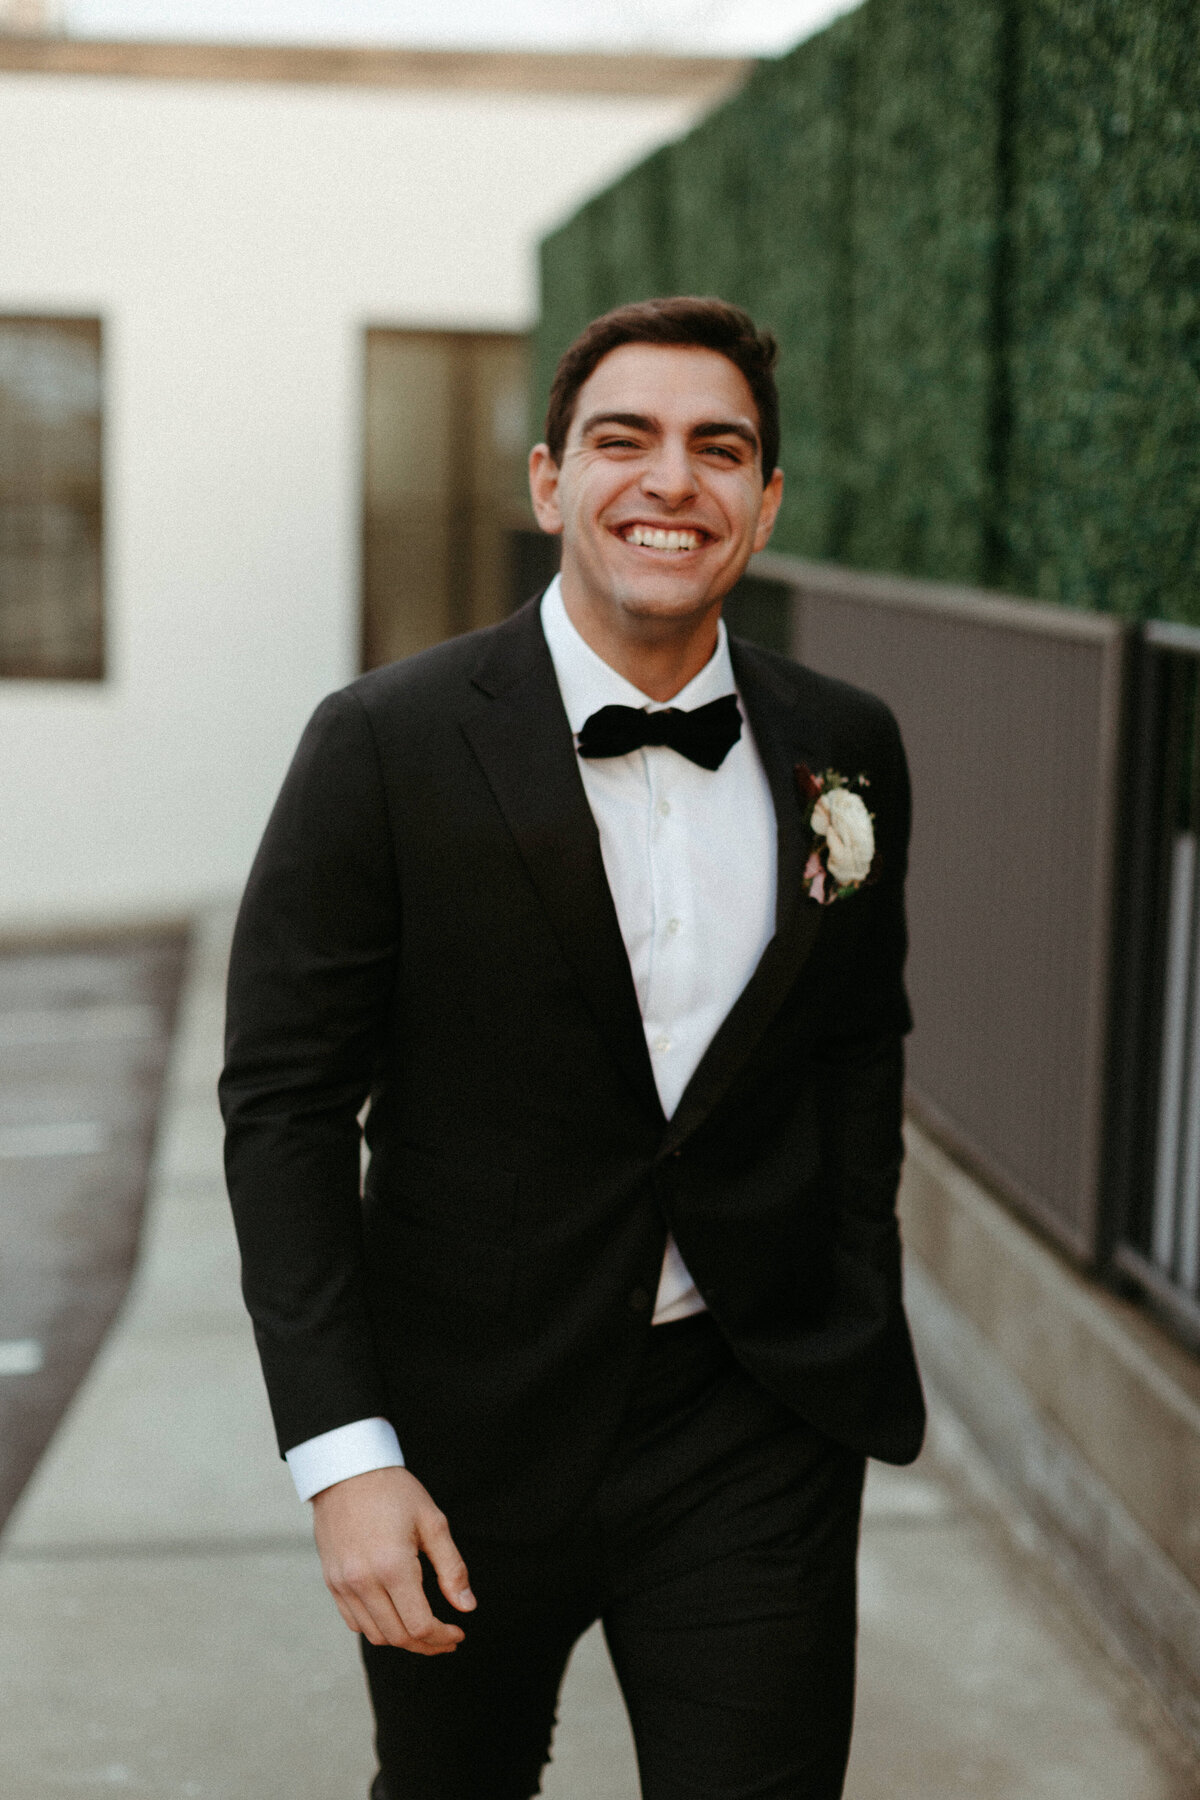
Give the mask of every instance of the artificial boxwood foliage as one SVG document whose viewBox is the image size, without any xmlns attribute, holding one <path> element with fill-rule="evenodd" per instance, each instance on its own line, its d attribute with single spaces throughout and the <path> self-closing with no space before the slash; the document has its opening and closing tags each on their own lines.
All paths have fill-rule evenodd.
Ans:
<svg viewBox="0 0 1200 1800">
<path fill-rule="evenodd" d="M 530 421 L 538 438 L 541 434 L 541 425 L 556 362 L 562 351 L 593 314 L 590 301 L 591 258 L 587 243 L 588 209 L 584 209 L 543 241 L 540 247 L 541 314 L 532 342 L 531 395 Z"/>
<path fill-rule="evenodd" d="M 999 0 L 889 0 L 858 15 L 853 154 L 852 387 L 849 399 L 854 449 L 850 514 L 837 558 L 853 565 L 973 582 L 985 578 L 991 419 L 1002 35 Z"/>
<path fill-rule="evenodd" d="M 797 553 L 822 558 L 836 556 L 843 529 L 851 449 L 848 440 L 851 335 L 846 293 L 851 264 L 850 156 L 854 70 L 852 21 L 842 21 L 778 63 L 762 65 L 741 95 L 676 149 L 672 167 L 678 193 L 676 238 L 681 284 L 703 292 L 717 291 L 745 305 L 779 337 L 783 351 L 779 371 L 785 492 L 776 543 Z M 719 266 L 711 263 L 707 247 L 715 238 L 721 246 Z M 705 191 L 715 196 L 711 214 L 704 208 Z"/>
<path fill-rule="evenodd" d="M 1194 0 L 871 0 L 787 56 L 759 66 L 741 93 L 591 202 L 544 242 L 536 369 L 543 400 L 556 357 L 588 318 L 616 302 L 669 291 L 716 292 L 745 305 L 780 337 L 785 500 L 774 542 L 778 548 L 863 566 L 996 586 L 1077 605 L 1200 621 L 1200 76 Z"/>
<path fill-rule="evenodd" d="M 1009 581 L 1021 591 L 1075 605 L 1200 623 L 1200 20 L 1194 0 L 1023 0 L 1019 20 L 1014 141 L 1011 429 L 1005 500 Z"/>
<path fill-rule="evenodd" d="M 622 302 L 678 291 L 672 256 L 671 161 L 675 149 L 668 145 L 638 165 L 618 183 L 592 199 L 541 246 L 542 313 L 534 341 L 533 375 L 534 401 L 532 416 L 540 429 L 555 365 L 561 352 L 591 318 Z"/>
</svg>

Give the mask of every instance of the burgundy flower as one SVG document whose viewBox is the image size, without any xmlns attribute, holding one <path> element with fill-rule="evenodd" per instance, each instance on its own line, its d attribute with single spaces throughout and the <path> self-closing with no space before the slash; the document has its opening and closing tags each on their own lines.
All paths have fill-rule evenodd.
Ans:
<svg viewBox="0 0 1200 1800">
<path fill-rule="evenodd" d="M 798 791 L 802 801 L 806 806 L 815 801 L 823 791 L 824 779 L 813 774 L 806 763 L 802 762 L 795 765 L 794 773 Z"/>
</svg>

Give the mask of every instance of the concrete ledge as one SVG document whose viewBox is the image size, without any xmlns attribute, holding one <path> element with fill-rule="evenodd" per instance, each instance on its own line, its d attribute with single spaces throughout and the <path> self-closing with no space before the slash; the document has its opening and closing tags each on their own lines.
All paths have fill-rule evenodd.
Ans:
<svg viewBox="0 0 1200 1800">
<path fill-rule="evenodd" d="M 921 1130 L 910 1124 L 901 1211 L 909 1256 L 909 1307 L 926 1376 L 1048 1539 L 1076 1585 L 1195 1744 L 1200 1745 L 1200 1369 L 1133 1308 L 1094 1286 L 1015 1219 Z"/>
<path fill-rule="evenodd" d="M 679 96 L 715 105 L 743 84 L 754 65 L 752 59 L 720 56 L 557 51 L 438 49 L 370 46 L 112 40 L 0 34 L 0 71 L 52 75 L 118 77 L 180 81 L 254 82 L 511 93 L 590 93 L 630 97 Z"/>
</svg>

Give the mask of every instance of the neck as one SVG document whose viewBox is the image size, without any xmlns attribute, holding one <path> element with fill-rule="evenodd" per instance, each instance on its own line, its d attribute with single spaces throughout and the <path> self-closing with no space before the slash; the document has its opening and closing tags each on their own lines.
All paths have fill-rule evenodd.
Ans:
<svg viewBox="0 0 1200 1800">
<path fill-rule="evenodd" d="M 582 602 L 563 584 L 563 602 L 569 620 L 589 647 L 608 665 L 649 698 L 663 704 L 677 696 L 711 659 L 717 643 L 720 602 L 715 602 L 705 613 L 690 619 L 624 618 L 617 625 Z"/>
</svg>

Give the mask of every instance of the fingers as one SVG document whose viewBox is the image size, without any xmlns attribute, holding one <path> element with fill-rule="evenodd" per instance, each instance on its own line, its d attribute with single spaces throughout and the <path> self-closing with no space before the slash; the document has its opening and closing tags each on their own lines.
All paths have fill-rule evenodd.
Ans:
<svg viewBox="0 0 1200 1800">
<path fill-rule="evenodd" d="M 388 1641 L 365 1606 L 350 1594 L 339 1594 L 330 1589 L 343 1621 L 351 1632 L 365 1637 L 374 1644 L 380 1645 Z"/>
<path fill-rule="evenodd" d="M 350 1566 L 329 1571 L 326 1579 L 342 1617 L 350 1629 L 365 1636 L 373 1645 L 389 1645 L 425 1655 L 443 1654 L 455 1649 L 464 1636 L 461 1627 L 436 1619 L 424 1594 L 419 1559 L 414 1553 L 403 1553 L 377 1560 L 371 1568 Z"/>
<path fill-rule="evenodd" d="M 436 1619 L 425 1594 L 419 1557 L 414 1551 L 393 1567 L 381 1572 L 380 1607 L 371 1609 L 376 1623 L 380 1624 L 389 1619 L 399 1626 L 405 1636 L 405 1647 L 422 1654 L 441 1654 L 454 1649 L 463 1640 L 464 1634 L 460 1626 Z M 389 1635 L 385 1641 L 396 1642 Z"/>
</svg>

